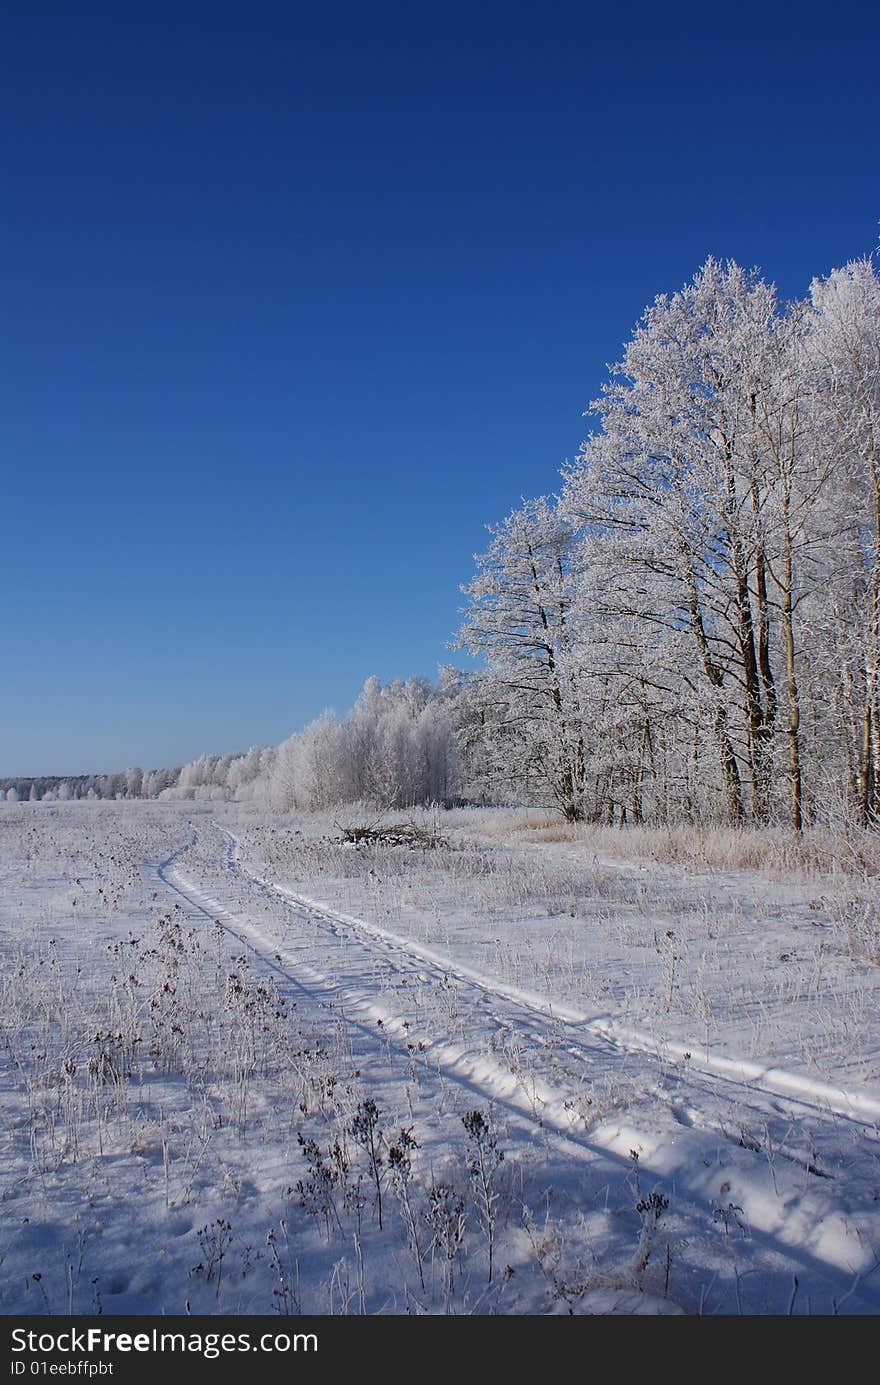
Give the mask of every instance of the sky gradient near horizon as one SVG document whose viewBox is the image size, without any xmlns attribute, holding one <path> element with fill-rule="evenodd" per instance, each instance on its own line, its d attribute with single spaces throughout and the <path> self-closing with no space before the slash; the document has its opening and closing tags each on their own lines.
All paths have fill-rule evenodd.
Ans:
<svg viewBox="0 0 880 1385">
<path fill-rule="evenodd" d="M 279 740 L 329 706 L 344 714 L 367 677 L 435 676 L 441 662 L 466 663 L 448 645 L 485 531 L 527 497 L 551 491 L 590 426 L 582 415 L 647 303 L 686 282 L 710 254 L 761 267 L 786 298 L 807 292 L 811 277 L 876 249 L 880 211 L 876 70 L 880 25 L 874 5 L 629 6 L 616 12 L 589 4 L 218 4 L 40 5 L 5 14 L 0 29 L 4 278 L 2 439 L 7 579 L 2 621 L 5 672 L 0 693 L 0 775 L 91 772 L 169 765 Z"/>
</svg>

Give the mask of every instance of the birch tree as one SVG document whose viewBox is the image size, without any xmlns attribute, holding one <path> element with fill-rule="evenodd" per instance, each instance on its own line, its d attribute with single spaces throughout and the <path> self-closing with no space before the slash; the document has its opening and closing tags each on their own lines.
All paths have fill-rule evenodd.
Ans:
<svg viewBox="0 0 880 1385">
<path fill-rule="evenodd" d="M 817 433 L 826 439 L 835 479 L 835 499 L 840 513 L 847 518 L 842 543 L 843 562 L 837 583 L 838 621 L 849 627 L 841 666 L 841 694 L 852 720 L 855 743 L 853 747 L 858 819 L 864 827 L 880 816 L 880 282 L 871 259 L 861 259 L 813 281 L 810 350 L 815 372 L 815 414 Z"/>
<path fill-rule="evenodd" d="M 770 809 L 773 743 L 779 698 L 772 660 L 765 487 L 756 421 L 756 371 L 776 310 L 774 292 L 758 276 L 710 259 L 688 287 L 670 297 L 663 295 L 646 312 L 601 398 L 591 407 L 602 423 L 566 473 L 565 502 L 590 534 L 614 538 L 620 551 L 621 579 L 618 608 L 673 642 L 684 634 L 692 647 L 689 678 L 696 703 L 707 702 L 728 812 L 734 822 L 767 820 Z"/>
<path fill-rule="evenodd" d="M 486 553 L 477 556 L 477 576 L 463 590 L 470 600 L 458 645 L 487 659 L 487 672 L 470 683 L 471 711 L 484 736 L 502 755 L 488 755 L 484 772 L 497 776 L 498 785 L 529 785 L 552 798 L 569 822 L 584 818 L 586 754 L 577 660 L 571 623 L 571 562 L 574 542 L 570 526 L 551 500 L 544 498 L 526 502 L 491 531 L 493 539 Z"/>
</svg>

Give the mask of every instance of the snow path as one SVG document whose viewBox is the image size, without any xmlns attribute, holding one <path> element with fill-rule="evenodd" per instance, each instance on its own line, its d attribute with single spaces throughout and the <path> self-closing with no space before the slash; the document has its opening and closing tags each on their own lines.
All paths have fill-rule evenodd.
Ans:
<svg viewBox="0 0 880 1385">
<path fill-rule="evenodd" d="M 300 991 L 325 1004 L 331 1004 L 346 1021 L 360 1023 L 375 1039 L 377 1027 L 389 1038 L 414 1047 L 432 1059 L 435 1066 L 489 1100 L 501 1102 L 534 1119 L 536 1106 L 541 1107 L 541 1122 L 566 1135 L 581 1123 L 577 1114 L 566 1109 L 564 1096 L 538 1081 L 531 1089 L 531 1102 L 523 1092 L 521 1080 L 487 1055 L 477 1055 L 463 1045 L 422 1032 L 392 1010 L 377 1003 L 369 989 L 350 983 L 343 985 L 301 958 L 290 946 L 266 938 L 265 931 L 242 914 L 232 912 L 223 902 L 209 895 L 173 865 L 173 857 L 157 869 L 161 880 L 218 923 L 272 970 L 292 982 Z"/>
<path fill-rule="evenodd" d="M 502 1104 L 518 1117 L 563 1139 L 568 1155 L 589 1163 L 610 1156 L 631 1169 L 635 1150 L 639 1168 L 694 1204 L 747 1218 L 749 1231 L 810 1268 L 857 1278 L 877 1269 L 878 1212 L 870 1197 L 838 1196 L 834 1186 L 848 1162 L 839 1141 L 855 1128 L 864 1146 L 876 1142 L 880 1100 L 794 1074 L 668 1042 L 619 1024 L 609 1017 L 589 1017 L 450 962 L 439 953 L 275 883 L 241 864 L 237 840 L 219 828 L 219 853 L 199 835 L 157 868 L 158 877 L 197 909 L 217 921 L 261 960 L 320 1005 L 330 1005 L 345 1020 L 409 1053 L 486 1102 Z M 607 1109 L 589 1096 L 596 1079 L 620 1081 L 630 1089 Z M 769 1136 L 771 1122 L 797 1131 L 798 1145 Z M 767 1131 L 766 1143 L 750 1137 L 749 1130 Z M 624 1106 L 627 1119 L 613 1118 Z"/>
<path fill-rule="evenodd" d="M 880 1122 L 880 1098 L 821 1082 L 775 1067 L 769 1068 L 743 1058 L 730 1058 L 711 1053 L 698 1038 L 688 1043 L 670 1041 L 618 1022 L 609 1016 L 594 1016 L 484 975 L 451 960 L 436 951 L 375 924 L 338 911 L 323 902 L 295 892 L 249 869 L 240 859 L 240 842 L 230 833 L 224 832 L 227 848 L 227 868 L 247 876 L 251 881 L 308 913 L 315 920 L 341 925 L 364 939 L 383 943 L 385 954 L 395 954 L 403 966 L 416 960 L 441 969 L 444 976 L 451 976 L 480 988 L 490 999 L 504 999 L 605 1040 L 616 1047 L 689 1066 L 767 1094 L 796 1099 L 799 1105 L 818 1108 L 875 1128 Z"/>
<path fill-rule="evenodd" d="M 284 1285 L 297 1283 L 305 1312 L 352 1310 L 362 1247 L 368 1312 L 443 1311 L 445 1287 L 428 1216 L 439 1192 L 461 1201 L 466 1225 L 452 1307 L 481 1312 L 880 1313 L 880 1140 L 873 1113 L 880 1089 L 874 998 L 878 972 L 817 939 L 807 891 L 751 910 L 757 879 L 727 880 L 720 895 L 652 881 L 610 890 L 600 870 L 556 875 L 553 854 L 511 852 L 494 872 L 479 858 L 353 855 L 339 848 L 324 822 L 281 823 L 235 807 L 17 805 L 0 823 L 4 1017 L 9 1047 L 3 1078 L 4 1256 L 0 1300 L 8 1311 L 98 1311 L 176 1313 L 190 1297 L 200 1312 L 277 1312 L 278 1266 L 260 1247 L 281 1232 Z M 351 1122 L 373 1100 L 383 1151 L 411 1131 L 414 1206 L 430 1253 L 426 1280 L 418 1271 L 389 1169 L 389 1215 L 383 1228 Z M 506 1271 L 486 1298 L 486 1246 L 470 1171 L 475 1107 L 499 1143 L 497 1264 Z M 336 1223 L 325 1225 L 314 1181 L 340 1138 L 346 1164 Z M 233 1226 L 222 1282 L 205 1279 L 203 1238 L 222 1223 Z M 674 995 L 659 929 L 673 926 L 682 962 Z M 95 1054 L 125 1081 L 93 1083 Z M 577 914 L 566 906 L 569 883 L 580 890 Z"/>
</svg>

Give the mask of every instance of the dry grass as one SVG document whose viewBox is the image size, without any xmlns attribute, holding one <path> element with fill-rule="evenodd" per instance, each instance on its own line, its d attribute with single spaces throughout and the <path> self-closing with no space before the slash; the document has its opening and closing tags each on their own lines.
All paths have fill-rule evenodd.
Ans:
<svg viewBox="0 0 880 1385">
<path fill-rule="evenodd" d="M 835 876 L 866 878 L 880 876 L 880 833 L 851 829 L 832 832 L 814 828 L 799 835 L 785 828 L 748 828 L 684 826 L 674 827 L 613 827 L 584 824 L 568 824 L 548 816 L 536 814 L 494 813 L 479 822 L 479 830 L 487 835 L 510 842 L 581 843 L 600 857 L 678 864 L 699 869 L 751 870 L 777 877 L 813 878 Z"/>
<path fill-rule="evenodd" d="M 384 814 L 355 851 L 350 842 L 343 844 L 344 824 L 326 814 L 299 815 L 290 819 L 273 820 L 271 832 L 254 825 L 253 838 L 267 837 L 263 844 L 275 864 L 296 862 L 308 873 L 359 876 L 367 852 L 381 853 L 384 869 L 389 875 L 407 874 L 416 867 L 405 859 L 414 853 L 386 848 L 399 835 L 433 844 L 431 867 L 459 875 L 496 874 L 510 868 L 510 862 L 497 859 L 498 848 L 540 843 L 580 845 L 597 871 L 605 860 L 643 865 L 668 864 L 696 871 L 746 871 L 789 882 L 858 882 L 867 890 L 880 889 L 880 832 L 851 828 L 811 828 L 799 835 L 786 827 L 762 828 L 688 825 L 659 827 L 570 824 L 544 812 L 519 808 L 466 807 L 450 809 L 414 809 L 405 814 Z M 419 868 L 425 867 L 425 851 L 418 851 Z M 351 805 L 350 820 L 363 805 Z M 295 820 L 302 831 L 286 827 Z"/>
</svg>

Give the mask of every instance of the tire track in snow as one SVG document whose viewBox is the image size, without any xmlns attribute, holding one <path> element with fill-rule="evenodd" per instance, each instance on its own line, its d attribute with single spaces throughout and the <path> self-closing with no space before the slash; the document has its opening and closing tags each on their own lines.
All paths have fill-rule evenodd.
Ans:
<svg viewBox="0 0 880 1385">
<path fill-rule="evenodd" d="M 258 886 L 319 920 L 342 926 L 365 941 L 382 944 L 384 950 L 413 965 L 424 963 L 479 989 L 490 999 L 501 999 L 572 1029 L 576 1034 L 585 1032 L 620 1052 L 646 1054 L 654 1058 L 688 1066 L 690 1073 L 699 1071 L 752 1093 L 783 1099 L 823 1116 L 831 1113 L 880 1134 L 880 1098 L 812 1079 L 806 1076 L 741 1058 L 728 1058 L 711 1052 L 697 1040 L 690 1043 L 664 1039 L 605 1016 L 594 1016 L 526 990 L 483 975 L 440 954 L 434 950 L 373 923 L 342 912 L 254 872 L 241 861 L 239 840 L 219 827 L 227 844 L 227 866 Z M 586 1062 L 596 1055 L 578 1043 L 567 1050 L 574 1056 L 581 1055 Z"/>
<path fill-rule="evenodd" d="M 674 1191 L 679 1209 L 700 1221 L 715 1204 L 719 1171 L 733 1175 L 719 1184 L 737 1198 L 751 1236 L 824 1274 L 861 1277 L 876 1269 L 876 1208 L 858 1210 L 834 1193 L 835 1183 L 802 1176 L 811 1159 L 776 1149 L 773 1153 L 789 1160 L 788 1169 L 768 1163 L 766 1152 L 738 1141 L 722 1126 L 698 1119 L 700 1097 L 718 1099 L 713 1080 L 719 1076 L 738 1090 L 760 1120 L 768 1114 L 759 1102 L 777 1095 L 744 1079 L 741 1071 L 767 1073 L 755 1065 L 720 1059 L 726 1072 L 698 1071 L 687 1065 L 675 1070 L 676 1081 L 695 1090 L 684 1105 L 670 1102 L 670 1112 L 677 1123 L 672 1131 L 633 1119 L 606 1115 L 590 1125 L 573 1106 L 571 1094 L 536 1076 L 527 1082 L 488 1054 L 409 1022 L 376 1001 L 376 949 L 385 961 L 393 954 L 399 972 L 430 967 L 523 1012 L 522 1036 L 535 1044 L 559 1036 L 548 1031 L 548 1023 L 566 1028 L 565 1050 L 583 1065 L 646 1054 L 656 1058 L 683 1046 L 662 1044 L 647 1035 L 647 1042 L 625 1046 L 618 1035 L 635 1033 L 604 1021 L 563 1019 L 544 997 L 534 1006 L 531 995 L 461 970 L 441 957 L 428 959 L 426 950 L 375 925 L 343 914 L 248 871 L 234 860 L 235 840 L 223 832 L 226 871 L 234 878 L 284 903 L 296 921 L 329 931 L 331 941 L 358 945 L 360 985 L 339 981 L 266 933 L 266 925 L 232 909 L 183 872 L 176 861 L 195 843 L 189 843 L 157 868 L 158 878 L 202 913 L 215 920 L 265 964 L 319 1004 L 332 1006 L 343 1020 L 375 1039 L 378 1031 L 390 1042 L 420 1046 L 420 1056 L 440 1075 L 490 1103 L 501 1104 L 528 1126 L 542 1128 L 581 1164 L 612 1158 L 619 1167 L 632 1169 L 632 1150 L 638 1150 L 638 1167 Z M 817 1085 L 785 1073 L 795 1087 L 806 1086 L 814 1101 L 785 1094 L 785 1113 L 797 1120 L 797 1110 L 824 1119 L 845 1116 L 846 1121 L 871 1130 L 873 1122 L 848 1110 L 835 1112 L 815 1100 Z M 604 1043 L 591 1047 L 576 1038 L 580 1027 Z M 718 1135 L 728 1142 L 729 1157 L 719 1157 Z M 837 1100 L 854 1106 L 844 1089 L 832 1089 Z"/>
<path fill-rule="evenodd" d="M 268 942 L 258 925 L 230 909 L 184 875 L 174 863 L 179 852 L 155 868 L 160 880 L 204 915 L 216 921 L 269 968 L 295 985 L 297 989 L 319 1003 L 333 1004 L 342 1020 L 358 1024 L 375 1040 L 378 1028 L 386 1038 L 417 1046 L 421 1057 L 429 1060 L 447 1077 L 479 1093 L 486 1101 L 503 1104 L 533 1123 L 551 1128 L 558 1136 L 576 1137 L 581 1118 L 568 1107 L 566 1096 L 538 1080 L 527 1094 L 518 1076 L 485 1054 L 477 1054 L 459 1043 L 424 1032 L 379 1004 L 370 992 L 343 985 L 295 955 L 282 943 Z M 577 1142 L 580 1158 L 595 1158 L 597 1153 Z"/>
</svg>

